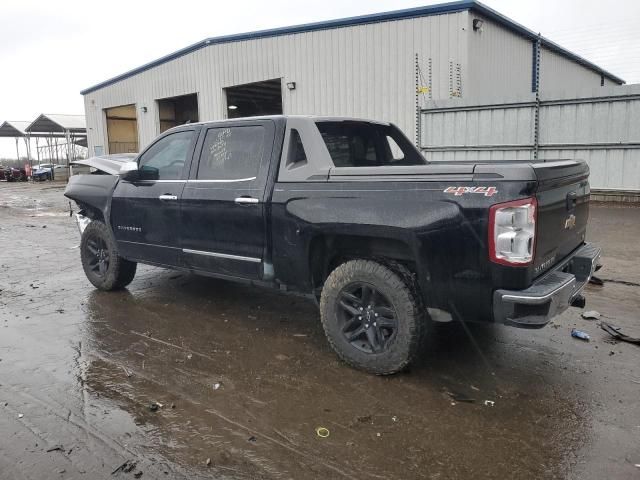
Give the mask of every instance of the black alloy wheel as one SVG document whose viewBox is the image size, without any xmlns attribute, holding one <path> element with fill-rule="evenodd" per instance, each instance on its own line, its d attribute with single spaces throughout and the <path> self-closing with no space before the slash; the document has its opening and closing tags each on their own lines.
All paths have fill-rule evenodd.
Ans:
<svg viewBox="0 0 640 480">
<path fill-rule="evenodd" d="M 94 274 L 101 278 L 105 278 L 109 269 L 110 259 L 109 249 L 103 238 L 96 236 L 92 236 L 87 240 L 88 262 L 88 266 Z"/>
<path fill-rule="evenodd" d="M 323 285 L 320 301 L 321 320 L 328 342 L 342 360 L 356 368 L 379 375 L 388 375 L 401 371 L 411 363 L 416 356 L 425 328 L 425 311 L 411 272 L 403 266 L 391 263 L 386 265 L 374 260 L 364 259 L 353 259 L 340 264 L 328 276 Z"/>
<path fill-rule="evenodd" d="M 109 291 L 125 287 L 133 280 L 136 270 L 136 263 L 119 256 L 117 244 L 108 226 L 103 222 L 94 220 L 89 223 L 82 234 L 80 246 L 80 253 L 83 269 L 90 282 L 96 287 L 102 290 Z"/>
<path fill-rule="evenodd" d="M 357 349 L 366 353 L 383 353 L 394 340 L 398 329 L 398 321 L 395 309 L 389 300 L 371 284 L 360 282 L 355 282 L 344 287 L 339 294 L 338 310 L 337 314 L 341 322 L 342 332 L 347 342 Z"/>
</svg>

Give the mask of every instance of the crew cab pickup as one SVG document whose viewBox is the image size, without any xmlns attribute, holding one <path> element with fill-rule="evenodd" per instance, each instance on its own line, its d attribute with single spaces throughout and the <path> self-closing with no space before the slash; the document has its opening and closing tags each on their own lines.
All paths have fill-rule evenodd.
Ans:
<svg viewBox="0 0 640 480">
<path fill-rule="evenodd" d="M 138 262 L 305 294 L 319 301 L 322 324 L 330 344 L 342 359 L 354 367 L 378 374 L 390 374 L 405 368 L 414 358 L 429 321 L 486 321 L 528 328 L 541 328 L 570 305 L 584 306 L 583 288 L 600 264 L 600 248 L 585 242 L 589 205 L 588 165 L 580 161 L 428 162 L 394 124 L 356 119 L 296 116 L 270 116 L 183 125 L 165 132 L 140 154 L 98 157 L 79 162 L 94 168 L 95 174 L 72 176 L 64 194 L 79 205 L 77 217 L 81 232 L 81 263 L 90 282 L 101 290 L 123 288 L 133 280 Z"/>
</svg>

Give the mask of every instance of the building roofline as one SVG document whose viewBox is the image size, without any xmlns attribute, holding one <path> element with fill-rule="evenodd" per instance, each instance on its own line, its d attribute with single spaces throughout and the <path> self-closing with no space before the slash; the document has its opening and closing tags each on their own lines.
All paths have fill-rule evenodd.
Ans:
<svg viewBox="0 0 640 480">
<path fill-rule="evenodd" d="M 613 74 L 584 58 L 566 49 L 558 44 L 543 36 L 536 33 L 520 24 L 485 5 L 477 1 L 469 1 L 472 5 L 469 10 L 477 12 L 494 21 L 500 24 L 506 28 L 531 40 L 535 41 L 540 38 L 542 46 L 548 49 L 566 57 L 585 67 L 594 71 L 619 84 L 626 84 L 625 80 Z"/>
<path fill-rule="evenodd" d="M 449 13 L 455 13 L 468 10 L 479 13 L 500 24 L 506 28 L 531 40 L 538 40 L 537 34 L 516 22 L 481 3 L 474 0 L 461 0 L 445 3 L 386 12 L 376 13 L 331 20 L 229 35 L 208 38 L 109 79 L 81 91 L 82 96 L 118 82 L 208 46 L 213 45 L 302 33 L 346 27 L 428 16 Z M 541 36 L 541 42 L 543 46 L 572 60 L 620 84 L 624 85 L 625 81 L 598 66 Z"/>
</svg>

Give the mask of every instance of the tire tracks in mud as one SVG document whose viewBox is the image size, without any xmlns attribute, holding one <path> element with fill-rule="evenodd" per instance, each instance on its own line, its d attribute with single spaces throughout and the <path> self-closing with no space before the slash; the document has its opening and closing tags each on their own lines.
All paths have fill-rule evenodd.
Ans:
<svg viewBox="0 0 640 480">
<path fill-rule="evenodd" d="M 260 429 L 249 426 L 226 415 L 215 409 L 209 407 L 202 410 L 215 417 L 232 427 L 248 433 L 252 436 L 266 440 L 272 447 L 286 450 L 289 454 L 293 454 L 305 462 L 330 471 L 342 478 L 353 480 L 361 478 L 363 474 L 370 478 L 385 478 L 369 472 L 354 472 L 346 466 L 334 463 L 324 459 L 319 459 L 316 453 L 293 442 L 285 437 L 290 444 L 276 438 Z M 151 337 L 135 330 L 131 330 L 127 333 L 111 327 L 107 327 L 114 333 L 123 336 L 130 334 L 149 340 L 153 343 L 173 348 L 179 351 L 189 353 L 215 363 L 219 361 L 208 355 L 156 338 Z M 273 478 L 284 478 L 290 476 L 271 465 L 269 459 L 263 455 L 258 456 L 252 450 L 243 450 L 243 457 L 251 462 Z M 127 365 L 127 368 L 135 378 L 151 383 L 166 390 L 167 385 L 153 378 L 140 369 Z M 177 392 L 168 391 L 172 396 L 176 396 L 182 401 L 188 401 L 194 406 L 199 407 L 203 404 L 184 392 Z M 114 371 L 121 370 L 121 363 L 111 356 L 103 356 L 91 353 L 97 358 L 113 366 Z M 173 369 L 179 372 L 184 371 L 180 368 L 174 366 Z M 125 395 L 132 401 L 137 401 L 129 395 Z M 230 440 L 226 439 L 224 443 L 230 444 Z M 251 416 L 246 410 L 243 414 Z M 198 379 L 201 375 L 194 375 Z"/>
<path fill-rule="evenodd" d="M 103 434 L 86 420 L 85 413 L 79 415 L 68 408 L 61 405 L 50 397 L 41 398 L 26 391 L 9 386 L 9 390 L 15 395 L 6 400 L 11 406 L 25 401 L 37 407 L 38 417 L 51 421 L 51 417 L 54 417 L 56 438 L 71 437 L 71 449 L 77 451 L 83 449 L 95 456 L 105 468 L 103 472 L 108 479 L 111 468 L 104 465 L 105 457 L 110 454 L 118 459 L 114 463 L 127 459 L 134 459 L 138 461 L 141 469 L 159 477 L 167 470 L 176 478 L 191 479 L 191 475 L 172 467 L 169 462 L 163 461 L 154 463 L 142 456 L 137 452 L 115 439 Z M 26 415 L 17 423 L 50 448 L 53 444 L 49 438 L 51 429 L 38 427 L 34 421 L 28 420 L 30 416 Z M 86 470 L 74 464 L 74 460 L 66 454 L 69 464 L 74 466 L 80 473 L 87 473 Z M 8 411 L 17 416 L 17 411 L 12 407 Z M 98 465 L 95 465 L 93 474 L 99 474 Z M 101 448 L 94 448 L 93 442 L 97 442 Z M 82 462 L 87 458 L 83 456 L 77 461 Z M 163 465 L 163 469 L 158 469 L 156 465 Z M 27 410 L 33 410 L 32 406 Z"/>
</svg>

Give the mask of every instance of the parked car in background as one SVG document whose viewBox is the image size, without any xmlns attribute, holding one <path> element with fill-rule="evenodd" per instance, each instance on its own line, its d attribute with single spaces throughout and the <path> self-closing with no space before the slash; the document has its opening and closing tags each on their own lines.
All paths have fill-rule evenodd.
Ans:
<svg viewBox="0 0 640 480">
<path fill-rule="evenodd" d="M 6 180 L 6 178 L 5 169 L 7 168 L 1 165 L 0 166 L 0 181 L 2 180 Z"/>
<path fill-rule="evenodd" d="M 52 180 L 52 178 L 57 178 L 59 179 L 67 177 L 66 172 L 66 167 L 62 165 L 48 164 L 41 164 L 33 167 L 32 177 L 34 181 Z"/>
<path fill-rule="evenodd" d="M 27 177 L 26 172 L 24 168 L 8 167 L 4 171 L 4 175 L 5 179 L 9 182 L 16 181 L 27 181 Z"/>
</svg>

